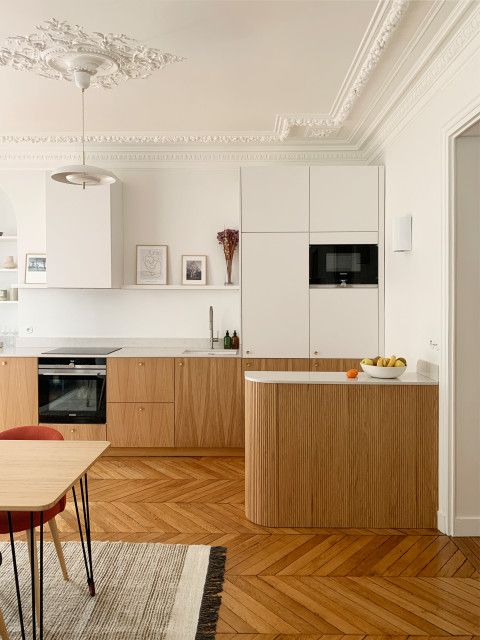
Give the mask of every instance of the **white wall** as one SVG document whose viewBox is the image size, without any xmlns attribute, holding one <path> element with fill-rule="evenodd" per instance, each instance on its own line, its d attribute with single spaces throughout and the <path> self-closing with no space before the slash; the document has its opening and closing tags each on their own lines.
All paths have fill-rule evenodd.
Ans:
<svg viewBox="0 0 480 640">
<path fill-rule="evenodd" d="M 480 105 L 480 33 L 453 62 L 451 67 L 427 98 L 424 106 L 411 118 L 406 126 L 385 146 L 383 158 L 386 167 L 385 250 L 385 340 L 387 353 L 403 353 L 414 368 L 418 359 L 441 364 L 442 356 L 438 348 L 430 346 L 430 340 L 437 345 L 441 344 L 443 331 L 441 310 L 442 302 L 442 209 L 445 205 L 442 199 L 445 188 L 444 149 L 443 131 L 468 108 Z M 391 235 L 394 216 L 413 215 L 413 251 L 405 254 L 392 252 Z M 448 512 L 449 494 L 446 471 L 449 465 L 448 436 L 445 422 L 440 423 L 440 517 Z M 471 486 L 475 487 L 479 471 L 477 454 L 477 463 L 466 468 L 465 473 L 470 479 Z M 477 515 L 480 519 L 480 491 L 475 498 Z M 444 394 L 448 391 L 441 386 L 440 393 Z"/>
<path fill-rule="evenodd" d="M 222 248 L 216 241 L 216 233 L 225 227 L 240 228 L 239 168 L 168 168 L 116 171 L 124 186 L 125 256 L 125 283 L 135 284 L 135 248 L 137 244 L 168 244 L 168 284 L 181 284 L 181 255 L 186 254 L 207 254 L 207 284 L 222 285 L 225 279 L 225 262 Z M 27 335 L 27 328 L 33 328 L 32 336 L 61 337 L 67 336 L 167 337 L 202 338 L 208 336 L 208 307 L 213 304 L 215 310 L 215 324 L 219 331 L 240 329 L 240 291 L 185 291 L 35 290 L 20 290 L 19 335 Z M 45 252 L 45 171 L 3 170 L 0 174 L 0 214 L 11 215 L 12 209 L 17 216 L 19 237 L 18 258 L 20 267 L 19 278 L 23 283 L 25 252 Z M 234 282 L 238 284 L 239 264 L 237 251 L 233 273 Z M 92 259 L 85 245 L 85 260 Z M 9 325 L 5 308 L 3 322 Z M 65 238 L 65 242 L 75 242 L 75 238 Z"/>
</svg>

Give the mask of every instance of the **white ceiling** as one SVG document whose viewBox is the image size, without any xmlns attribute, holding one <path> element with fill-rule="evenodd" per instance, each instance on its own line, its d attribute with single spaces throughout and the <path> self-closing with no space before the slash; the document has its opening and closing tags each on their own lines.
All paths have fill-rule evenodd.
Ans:
<svg viewBox="0 0 480 640">
<path fill-rule="evenodd" d="M 91 132 L 160 132 L 171 135 L 218 133 L 254 135 L 260 132 L 273 133 L 277 115 L 312 114 L 326 118 L 338 108 L 354 82 L 389 12 L 398 0 L 232 0 L 86 0 L 80 3 L 67 3 L 63 0 L 19 0 L 3 5 L 0 27 L 0 45 L 8 36 L 34 33 L 34 26 L 53 16 L 82 26 L 88 31 L 124 33 L 149 46 L 186 58 L 185 62 L 173 63 L 145 80 L 128 81 L 110 90 L 92 88 L 86 93 L 87 129 Z M 0 102 L 0 135 L 78 133 L 80 121 L 80 93 L 71 83 L 43 78 L 31 72 L 18 72 L 8 67 L 0 67 L 2 98 Z M 337 137 L 347 139 L 381 105 L 414 62 L 416 52 L 407 50 L 415 42 L 430 39 L 456 3 L 428 0 L 411 2 L 402 20 Z M 305 138 L 303 128 L 293 127 L 290 138 Z"/>
</svg>

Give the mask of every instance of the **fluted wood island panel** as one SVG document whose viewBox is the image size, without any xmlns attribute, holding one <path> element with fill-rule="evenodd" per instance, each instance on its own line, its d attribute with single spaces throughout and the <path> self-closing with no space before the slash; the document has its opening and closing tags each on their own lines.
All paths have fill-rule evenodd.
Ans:
<svg viewBox="0 0 480 640">
<path fill-rule="evenodd" d="M 436 527 L 437 497 L 438 387 L 433 384 L 298 384 L 253 382 L 246 379 L 246 516 L 257 524 L 273 527 L 332 527 L 411 528 Z"/>
</svg>

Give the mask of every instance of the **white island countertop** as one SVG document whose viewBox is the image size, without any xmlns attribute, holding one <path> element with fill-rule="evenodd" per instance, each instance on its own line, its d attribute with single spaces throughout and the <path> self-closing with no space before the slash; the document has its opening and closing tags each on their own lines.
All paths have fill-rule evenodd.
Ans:
<svg viewBox="0 0 480 640">
<path fill-rule="evenodd" d="M 300 372 L 252 371 L 245 373 L 245 379 L 252 382 L 260 383 L 283 384 L 318 384 L 377 385 L 438 385 L 438 382 L 421 374 L 413 372 L 412 373 L 406 372 L 398 378 L 388 379 L 373 378 L 364 373 L 359 373 L 358 377 L 354 379 L 347 378 L 345 372 Z"/>
</svg>

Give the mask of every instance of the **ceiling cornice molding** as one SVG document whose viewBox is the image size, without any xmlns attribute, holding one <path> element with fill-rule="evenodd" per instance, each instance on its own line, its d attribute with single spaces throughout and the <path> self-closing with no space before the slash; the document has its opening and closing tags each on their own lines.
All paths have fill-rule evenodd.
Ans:
<svg viewBox="0 0 480 640">
<path fill-rule="evenodd" d="M 466 2 L 462 13 L 463 19 L 453 34 L 445 34 L 449 39 L 445 44 L 445 38 L 436 48 L 437 54 L 431 58 L 431 61 L 417 80 L 389 112 L 384 119 L 383 123 L 370 133 L 370 137 L 361 141 L 360 147 L 370 161 L 374 160 L 379 154 L 384 146 L 410 121 L 414 118 L 425 103 L 425 98 L 432 91 L 445 76 L 456 60 L 466 49 L 472 40 L 480 35 L 480 5 L 466 16 L 465 7 L 473 6 Z"/>
<path fill-rule="evenodd" d="M 164 164 L 215 163 L 231 163 L 235 164 L 250 163 L 289 162 L 296 163 L 342 163 L 365 164 L 365 157 L 358 149 L 300 149 L 296 148 L 286 149 L 211 149 L 205 150 L 195 149 L 181 150 L 127 149 L 126 148 L 98 150 L 88 154 L 88 161 L 105 163 L 112 167 L 133 168 L 144 166 L 153 168 Z M 66 150 L 44 148 L 37 146 L 33 148 L 0 148 L 0 169 L 19 167 L 46 168 L 55 167 L 60 162 L 79 162 L 81 157 L 79 153 Z"/>
<path fill-rule="evenodd" d="M 277 114 L 273 132 L 238 132 L 186 133 L 180 132 L 168 133 L 97 134 L 88 136 L 87 142 L 102 145 L 191 145 L 214 145 L 218 146 L 243 145 L 281 145 L 296 138 L 291 132 L 297 128 L 303 131 L 298 143 L 307 145 L 313 143 L 327 143 L 331 139 L 337 139 L 344 123 L 384 53 L 391 38 L 405 15 L 410 0 L 392 0 L 390 4 L 379 0 L 379 4 L 336 98 L 330 114 Z M 79 144 L 80 136 L 76 134 L 51 134 L 37 135 L 27 134 L 0 135 L 0 144 Z M 99 40 L 96 45 L 103 44 L 106 54 L 108 38 L 123 38 L 131 42 L 126 36 L 116 36 L 112 34 L 85 34 L 80 27 L 73 27 L 65 22 L 50 20 L 46 24 L 70 38 L 72 31 L 81 33 L 83 38 L 94 37 Z M 0 48 L 0 64 L 8 64 L 19 69 L 26 68 L 40 56 L 39 52 L 30 53 L 25 63 L 20 52 L 15 52 L 13 45 L 9 48 Z M 21 42 L 27 42 L 24 46 L 33 47 L 36 41 L 33 36 L 11 38 L 21 49 Z M 167 59 L 159 58 L 161 65 L 181 60 L 173 56 Z M 96 83 L 104 87 L 107 79 L 115 76 L 97 77 Z M 53 73 L 50 68 L 44 73 L 43 66 L 39 72 L 51 78 Z M 53 77 L 63 77 L 56 70 Z M 38 27 L 48 33 L 50 28 Z M 377 30 L 377 36 L 370 31 Z M 119 79 L 126 79 L 125 74 Z M 68 74 L 65 79 L 72 78 Z M 156 53 L 163 56 L 171 55 Z"/>
</svg>

